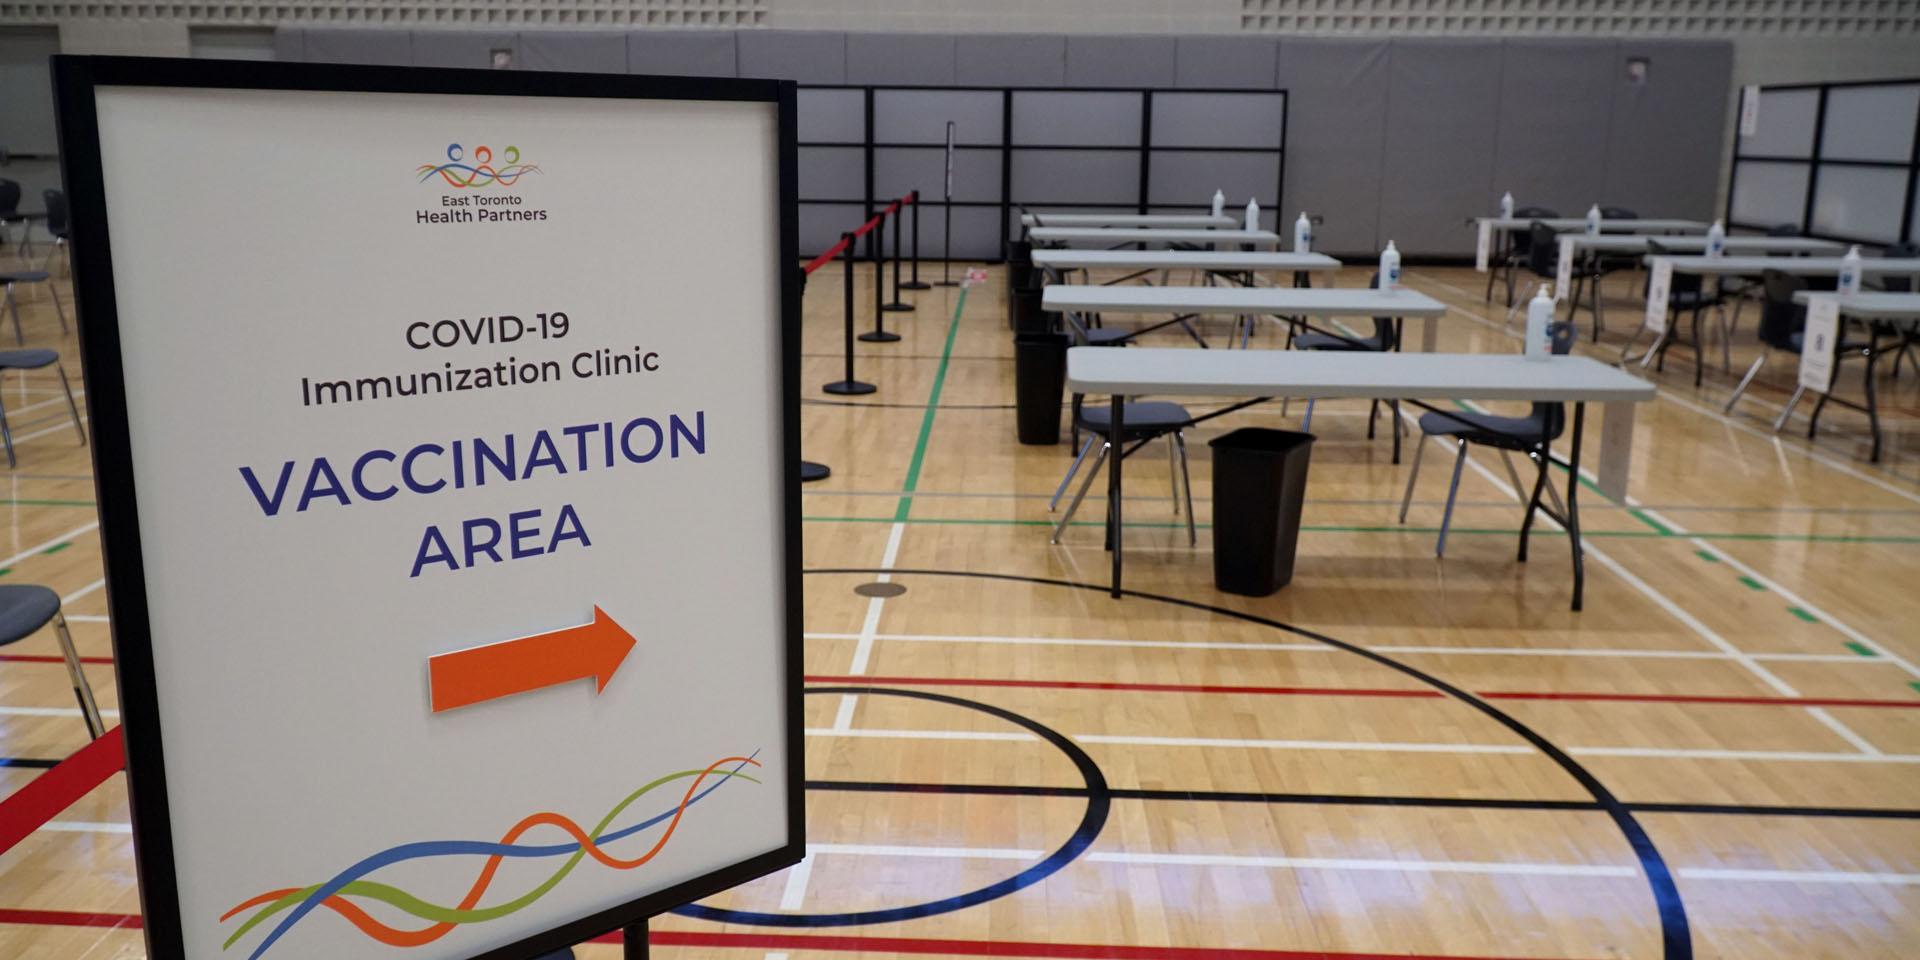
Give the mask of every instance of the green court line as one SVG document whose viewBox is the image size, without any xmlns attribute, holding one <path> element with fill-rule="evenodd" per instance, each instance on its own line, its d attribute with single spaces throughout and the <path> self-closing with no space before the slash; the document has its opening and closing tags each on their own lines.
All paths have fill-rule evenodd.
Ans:
<svg viewBox="0 0 1920 960">
<path fill-rule="evenodd" d="M 0 505 L 29 506 L 97 507 L 96 501 L 84 500 L 30 499 L 12 498 L 0 498 Z"/>
<path fill-rule="evenodd" d="M 1857 642 L 1847 641 L 1844 645 L 1850 650 L 1860 656 L 1869 658 L 1877 656 L 1875 652 L 1864 645 Z"/>
<path fill-rule="evenodd" d="M 71 542 L 62 542 L 53 545 L 40 552 L 44 555 L 49 555 L 58 553 L 72 546 Z"/>
<path fill-rule="evenodd" d="M 1909 686 L 1917 692 L 1920 692 L 1920 681 L 1910 681 Z"/>
<path fill-rule="evenodd" d="M 1790 606 L 1787 608 L 1789 613 L 1807 623 L 1819 623 L 1818 618 L 1808 611 L 1798 606 Z"/>
<path fill-rule="evenodd" d="M 4 576 L 9 574 L 12 572 L 10 567 L 6 568 L 0 568 L 0 576 Z"/>
<path fill-rule="evenodd" d="M 949 367 L 961 317 L 966 303 L 969 288 L 962 286 L 960 291 L 949 327 L 903 487 L 903 494 L 898 502 L 893 522 L 907 522 L 910 513 L 913 493 L 916 489 Z"/>
<path fill-rule="evenodd" d="M 1717 563 L 1721 562 L 1719 558 L 1711 552 L 1703 549 L 1697 549 L 1694 554 L 1707 563 Z"/>
<path fill-rule="evenodd" d="M 1715 533 L 1664 534 L 1653 530 L 1589 530 L 1582 533 L 1586 538 L 1643 539 L 1679 539 L 1683 538 L 1730 539 L 1795 542 L 1920 543 L 1920 537 Z M 803 516 L 803 521 L 813 523 L 905 523 L 987 526 L 1051 526 L 1053 521 L 1040 519 L 903 517 L 896 516 Z M 1329 533 L 1437 533 L 1438 527 L 1390 524 L 1376 525 L 1306 525 L 1301 528 L 1305 532 Z M 1449 534 L 1517 536 L 1518 528 L 1476 528 L 1453 526 Z M 1184 522 L 1170 521 L 1163 523 L 1126 523 L 1130 527 L 1185 527 Z M 1535 536 L 1565 536 L 1565 531 L 1536 528 Z M 1105 520 L 1085 521 L 1086 525 L 1103 526 Z M 1196 523 L 1197 528 L 1212 528 L 1210 523 Z M 1766 589 L 1755 582 L 1755 589 Z"/>
<path fill-rule="evenodd" d="M 1749 588 L 1756 591 L 1765 592 L 1767 587 L 1755 579 L 1745 575 L 1737 577 L 1739 581 Z"/>
</svg>

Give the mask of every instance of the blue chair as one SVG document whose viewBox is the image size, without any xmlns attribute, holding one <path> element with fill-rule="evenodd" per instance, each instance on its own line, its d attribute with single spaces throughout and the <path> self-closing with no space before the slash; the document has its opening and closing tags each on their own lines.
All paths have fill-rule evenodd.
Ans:
<svg viewBox="0 0 1920 960">
<path fill-rule="evenodd" d="M 1050 542 L 1057 544 L 1109 456 L 1124 456 L 1161 437 L 1167 438 L 1175 515 L 1180 512 L 1183 490 L 1190 545 L 1197 545 L 1187 454 L 1183 431 L 1194 423 L 1192 414 L 1180 404 L 1169 402 L 1127 403 L 1120 452 L 1113 451 L 1107 437 L 1111 419 L 1111 407 L 1104 405 L 1085 407 L 1083 394 L 1075 394 L 1072 403 L 1072 422 L 1075 441 L 1083 431 L 1088 435 L 1049 503 L 1049 512 L 1056 508 L 1060 499 L 1096 443 L 1100 449 L 1066 511 L 1053 530 Z"/>
<path fill-rule="evenodd" d="M 10 645 L 36 633 L 51 622 L 54 629 L 78 704 L 91 737 L 97 739 L 106 732 L 93 692 L 71 638 L 63 613 L 60 596 L 46 586 L 15 584 L 0 586 L 0 647 Z"/>
<path fill-rule="evenodd" d="M 1373 317 L 1373 334 L 1369 336 L 1351 337 L 1336 334 L 1310 332 L 1290 337 L 1292 348 L 1302 350 L 1345 352 L 1392 352 L 1399 348 L 1399 328 L 1394 317 Z M 1375 438 L 1380 400 L 1371 401 L 1367 437 L 1370 441 Z M 1314 402 L 1311 398 L 1301 426 L 1302 431 L 1310 431 Z M 1396 431 L 1400 429 L 1398 399 L 1388 401 Z M 1370 278 L 1369 289 L 1378 289 L 1380 276 L 1376 271 Z M 1284 402 L 1282 410 L 1284 416 L 1287 408 Z M 1397 461 L 1398 450 L 1396 446 L 1395 456 Z"/>
<path fill-rule="evenodd" d="M 84 446 L 88 440 L 72 394 L 69 381 L 55 351 L 44 349 L 23 350 L 0 351 L 0 374 L 9 369 L 28 370 L 54 366 L 59 375 L 80 444 Z M 0 441 L 4 442 L 9 469 L 17 465 L 13 444 L 10 425 L 6 417 L 4 399 L 0 399 Z"/>
<path fill-rule="evenodd" d="M 0 285 L 4 285 L 4 296 L 0 301 L 10 313 L 16 330 L 16 342 L 24 345 L 24 335 L 14 290 L 16 284 L 29 283 L 44 283 L 52 298 L 61 327 L 63 336 L 69 332 L 63 305 L 56 286 L 51 282 L 51 274 L 43 269 L 6 272 L 0 272 Z"/>
<path fill-rule="evenodd" d="M 1524 453 L 1535 462 L 1539 473 L 1536 483 L 1544 486 L 1557 508 L 1565 512 L 1552 485 L 1545 482 L 1551 442 L 1563 432 L 1565 424 L 1564 403 L 1536 402 L 1527 416 L 1514 417 L 1468 412 L 1429 412 L 1420 417 L 1421 442 L 1416 445 L 1414 458 L 1398 521 L 1405 524 L 1427 437 L 1442 436 L 1456 438 L 1458 450 L 1436 546 L 1436 557 L 1442 557 L 1469 444 L 1478 444 L 1501 450 L 1509 477 L 1523 501 L 1530 499 L 1508 455 L 1511 451 Z M 1576 334 L 1571 322 L 1559 321 L 1550 326 L 1552 351 L 1556 356 L 1569 353 Z"/>
<path fill-rule="evenodd" d="M 42 264 L 43 271 L 50 268 L 54 253 L 62 253 L 68 273 L 71 274 L 71 257 L 69 244 L 70 220 L 67 199 L 62 191 L 55 189 L 45 189 L 43 193 L 45 227 L 52 239 L 52 246 Z"/>
</svg>

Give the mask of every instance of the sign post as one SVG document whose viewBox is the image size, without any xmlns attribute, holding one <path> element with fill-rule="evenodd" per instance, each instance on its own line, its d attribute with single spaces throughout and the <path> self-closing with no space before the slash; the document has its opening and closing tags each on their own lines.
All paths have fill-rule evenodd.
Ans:
<svg viewBox="0 0 1920 960">
<path fill-rule="evenodd" d="M 799 861 L 804 847 L 801 729 L 794 87 L 777 82 L 59 56 L 54 64 L 123 725 L 148 955 L 154 957 L 532 959 L 584 941 Z"/>
<path fill-rule="evenodd" d="M 1834 295 L 1818 295 L 1809 297 L 1797 378 L 1797 386 L 1824 395 L 1832 386 L 1835 361 L 1840 332 L 1839 297 Z"/>
<path fill-rule="evenodd" d="M 953 255 L 951 243 L 952 231 L 951 227 L 955 152 L 955 122 L 950 120 L 946 122 L 945 162 L 943 184 L 943 260 L 942 279 L 935 285 L 949 287 L 958 285 L 949 277 Z"/>
</svg>

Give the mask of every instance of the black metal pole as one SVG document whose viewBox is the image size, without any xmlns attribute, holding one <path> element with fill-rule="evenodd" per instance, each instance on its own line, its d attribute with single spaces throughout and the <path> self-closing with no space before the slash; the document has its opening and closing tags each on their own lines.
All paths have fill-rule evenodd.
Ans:
<svg viewBox="0 0 1920 960">
<path fill-rule="evenodd" d="M 844 248 L 842 252 L 844 321 L 844 380 L 824 384 L 823 391 L 834 395 L 861 395 L 873 393 L 877 388 L 872 384 L 857 381 L 854 377 L 854 237 L 852 233 L 842 233 Z"/>
<path fill-rule="evenodd" d="M 831 469 L 825 464 L 803 459 L 799 463 L 799 479 L 804 483 L 825 479 L 831 475 Z M 808 278 L 807 270 L 803 267 L 797 267 L 798 273 L 798 281 L 803 297 Z M 565 960 L 572 960 L 570 953 Z"/>
<path fill-rule="evenodd" d="M 649 948 L 648 925 L 646 920 L 624 927 L 624 947 L 623 954 L 624 960 L 649 960 L 650 954 Z"/>
<path fill-rule="evenodd" d="M 920 251 L 919 247 L 920 229 L 919 209 L 921 205 L 919 190 L 913 190 L 910 194 L 913 211 L 912 216 L 911 269 L 910 279 L 904 284 L 896 283 L 896 289 L 923 290 L 931 289 L 931 284 L 920 281 L 918 277 L 918 269 L 920 261 Z"/>
<path fill-rule="evenodd" d="M 937 282 L 936 286 L 949 287 L 956 286 L 957 282 L 951 281 L 949 272 L 953 257 L 951 243 L 952 204 L 950 196 L 943 198 L 943 254 L 942 279 Z"/>
<path fill-rule="evenodd" d="M 901 267 L 901 242 L 904 231 L 896 220 L 894 229 L 891 256 L 893 262 L 892 273 L 893 296 L 891 302 L 885 304 L 882 309 L 888 312 L 911 312 L 916 309 L 914 304 L 903 302 L 899 296 L 902 288 Z M 898 202 L 902 205 L 896 208 L 896 217 L 902 212 L 907 198 L 903 198 Z"/>
<path fill-rule="evenodd" d="M 884 302 L 885 292 L 885 261 L 882 253 L 888 214 L 883 210 L 870 237 L 869 253 L 873 269 L 874 299 L 874 329 L 858 336 L 860 341 L 882 343 L 900 341 L 900 335 L 884 330 L 883 318 L 887 308 Z"/>
</svg>

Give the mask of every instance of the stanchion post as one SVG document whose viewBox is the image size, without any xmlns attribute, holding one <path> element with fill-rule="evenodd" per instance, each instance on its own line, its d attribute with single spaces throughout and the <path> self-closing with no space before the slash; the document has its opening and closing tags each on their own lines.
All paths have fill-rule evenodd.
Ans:
<svg viewBox="0 0 1920 960">
<path fill-rule="evenodd" d="M 854 234 L 843 232 L 841 241 L 844 246 L 842 253 L 844 320 L 844 379 L 826 384 L 822 388 L 824 392 L 837 395 L 861 395 L 873 393 L 877 388 L 872 384 L 857 381 L 854 377 L 854 330 L 855 324 L 854 309 Z"/>
<path fill-rule="evenodd" d="M 883 210 L 875 225 L 869 249 L 873 272 L 874 296 L 874 329 L 859 335 L 858 340 L 879 343 L 896 342 L 901 339 L 899 335 L 884 329 L 883 319 L 887 308 L 884 302 L 885 294 L 885 264 L 883 250 L 888 211 Z"/>
<path fill-rule="evenodd" d="M 942 278 L 936 285 L 944 287 L 958 286 L 956 282 L 951 280 L 949 273 L 953 257 L 951 242 L 952 207 L 951 202 L 951 197 L 947 196 L 942 200 L 943 212 L 943 255 Z"/>
<path fill-rule="evenodd" d="M 901 244 L 904 231 L 896 219 L 894 230 L 891 255 L 892 261 L 892 280 L 893 292 L 891 302 L 885 304 L 882 309 L 888 312 L 913 312 L 916 306 L 902 301 L 900 296 L 902 279 L 901 274 Z M 896 215 L 902 213 L 909 198 L 904 197 L 895 204 Z"/>
<path fill-rule="evenodd" d="M 920 238 L 920 192 L 916 189 L 909 194 L 912 209 L 912 236 L 910 254 L 912 267 L 909 280 L 903 284 L 896 281 L 896 289 L 921 290 L 931 289 L 931 285 L 919 280 L 918 271 L 920 260 L 919 242 Z"/>
<path fill-rule="evenodd" d="M 643 920 L 623 928 L 623 960 L 649 960 L 650 956 L 647 920 Z"/>
</svg>

